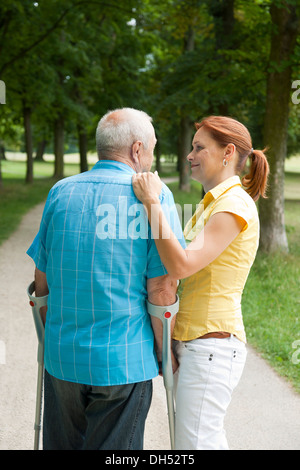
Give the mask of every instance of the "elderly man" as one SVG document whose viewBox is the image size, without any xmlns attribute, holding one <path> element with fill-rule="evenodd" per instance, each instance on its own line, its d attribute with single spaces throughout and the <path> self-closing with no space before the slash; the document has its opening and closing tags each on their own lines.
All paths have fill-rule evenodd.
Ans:
<svg viewBox="0 0 300 470">
<path fill-rule="evenodd" d="M 49 292 L 45 331 L 45 378 L 44 449 L 142 449 L 145 422 L 152 398 L 152 380 L 158 373 L 158 365 L 154 347 L 154 328 L 159 354 L 161 346 L 161 326 L 151 321 L 146 309 L 146 297 L 152 304 L 167 305 L 175 303 L 176 281 L 169 278 L 159 257 L 144 209 L 135 196 L 131 184 L 132 175 L 136 172 L 150 171 L 156 139 L 151 119 L 146 113 L 129 108 L 110 111 L 99 122 L 96 134 L 97 149 L 99 160 L 92 170 L 60 181 L 50 190 L 43 214 L 39 232 L 27 253 L 35 262 L 36 296 L 42 296 Z M 163 185 L 161 199 L 172 228 L 183 245 L 183 237 L 172 193 Z"/>
</svg>

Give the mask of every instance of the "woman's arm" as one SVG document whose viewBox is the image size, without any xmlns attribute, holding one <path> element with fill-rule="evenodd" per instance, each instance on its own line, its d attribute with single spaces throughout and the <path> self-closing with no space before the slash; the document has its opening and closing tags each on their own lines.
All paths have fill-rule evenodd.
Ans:
<svg viewBox="0 0 300 470">
<path fill-rule="evenodd" d="M 199 235 L 193 240 L 185 250 L 181 246 L 179 242 L 173 233 L 162 210 L 158 196 L 161 189 L 161 183 L 159 177 L 151 173 L 141 173 L 133 176 L 133 188 L 136 195 L 143 203 L 146 209 L 149 222 L 152 228 L 157 248 L 162 261 L 167 270 L 169 275 L 177 279 L 182 279 L 188 277 L 207 266 L 223 252 L 241 231 L 246 222 L 232 213 L 222 212 L 213 215 Z"/>
</svg>

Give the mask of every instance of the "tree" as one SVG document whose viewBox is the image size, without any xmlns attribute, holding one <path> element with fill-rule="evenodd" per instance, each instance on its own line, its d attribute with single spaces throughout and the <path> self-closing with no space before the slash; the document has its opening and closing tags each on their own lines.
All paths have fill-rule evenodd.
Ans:
<svg viewBox="0 0 300 470">
<path fill-rule="evenodd" d="M 152 9 L 152 24 L 147 27 L 160 34 L 153 48 L 153 56 L 156 69 L 152 68 L 152 77 L 156 84 L 152 86 L 156 106 L 155 113 L 159 128 L 163 122 L 161 141 L 169 140 L 169 135 L 173 136 L 173 142 L 177 138 L 178 167 L 180 171 L 180 188 L 189 190 L 189 165 L 186 165 L 186 157 L 190 151 L 195 122 L 209 114 L 225 114 L 237 118 L 249 126 L 257 144 L 260 139 L 260 129 L 265 93 L 265 66 L 269 41 L 268 30 L 269 24 L 267 7 L 259 1 L 249 2 L 244 0 L 236 1 L 215 0 L 182 2 L 176 0 L 160 6 L 159 20 Z M 154 2 L 150 2 L 153 10 Z"/>
<path fill-rule="evenodd" d="M 272 22 L 272 30 L 269 69 L 267 80 L 267 98 L 264 125 L 264 144 L 269 147 L 268 156 L 270 167 L 270 176 L 268 198 L 261 200 L 259 207 L 260 213 L 261 229 L 260 246 L 262 250 L 269 253 L 280 250 L 287 251 L 288 245 L 285 228 L 284 213 L 284 163 L 287 152 L 288 120 L 291 96 L 292 74 L 292 58 L 294 53 L 297 37 L 300 31 L 299 13 L 296 6 L 296 2 L 290 1 L 273 1 L 270 10 Z"/>
<path fill-rule="evenodd" d="M 196 29 L 199 29 L 200 16 L 203 9 L 199 0 L 192 0 L 185 2 L 176 0 L 164 3 L 151 1 L 145 14 L 145 25 L 157 38 L 152 47 L 151 63 L 156 64 L 149 70 L 152 81 L 152 91 L 154 95 L 154 115 L 159 132 L 161 146 L 159 150 L 167 148 L 177 154 L 178 158 L 177 167 L 179 171 L 179 188 L 185 191 L 190 191 L 190 167 L 186 159 L 191 147 L 194 119 L 196 115 L 195 102 L 191 89 L 195 76 L 196 45 L 195 40 L 200 37 L 196 34 Z"/>
<path fill-rule="evenodd" d="M 34 2 L 27 0 L 12 0 L 8 5 L 0 5 L 0 73 L 4 74 L 14 99 L 13 107 L 16 114 L 22 113 L 24 118 L 25 144 L 27 155 L 27 182 L 33 182 L 33 155 L 32 122 L 40 121 L 37 126 L 42 134 L 41 121 L 48 128 L 51 120 L 54 138 L 55 166 L 55 178 L 63 177 L 64 140 L 66 132 L 75 128 L 78 136 L 81 158 L 81 169 L 86 169 L 87 133 L 87 122 L 92 120 L 92 114 L 95 110 L 95 104 L 88 95 L 93 96 L 92 90 L 97 88 L 101 79 L 101 72 L 99 78 L 99 67 L 107 45 L 111 49 L 109 42 L 111 38 L 106 34 L 104 45 L 101 29 L 102 22 L 107 19 L 107 23 L 115 29 L 120 22 L 129 31 L 128 22 L 131 18 L 133 2 L 124 0 L 117 3 L 98 0 L 90 1 L 67 0 L 62 6 L 59 0 Z M 99 42 L 102 46 L 104 53 L 100 52 Z M 94 91 L 94 95 L 100 96 L 99 91 Z M 125 62 L 123 57 L 118 60 Z"/>
</svg>

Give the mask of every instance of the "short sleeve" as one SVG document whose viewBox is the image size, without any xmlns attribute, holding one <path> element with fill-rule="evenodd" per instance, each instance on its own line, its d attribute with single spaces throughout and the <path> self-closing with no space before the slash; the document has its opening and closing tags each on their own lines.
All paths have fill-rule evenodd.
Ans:
<svg viewBox="0 0 300 470">
<path fill-rule="evenodd" d="M 218 198 L 216 203 L 213 208 L 210 214 L 210 217 L 217 213 L 223 212 L 227 212 L 231 213 L 244 220 L 245 224 L 242 231 L 244 231 L 248 228 L 249 222 L 253 216 L 252 210 L 251 209 L 243 198 L 236 195 L 234 197 L 230 196 L 222 196 Z"/>
<path fill-rule="evenodd" d="M 45 249 L 42 243 L 41 242 L 40 236 L 40 232 L 38 232 L 31 245 L 27 251 L 28 256 L 30 256 L 33 260 L 36 266 L 40 271 L 45 272 L 46 272 L 47 262 L 47 258 Z"/>
<path fill-rule="evenodd" d="M 177 210 L 172 193 L 167 186 L 163 185 L 161 196 L 160 195 L 161 206 L 164 213 L 172 231 L 180 243 L 185 250 L 186 244 L 184 238 L 180 221 Z M 148 278 L 158 277 L 167 274 L 167 271 L 164 266 L 160 259 L 151 230 L 150 230 L 148 254 L 147 273 Z"/>
<path fill-rule="evenodd" d="M 52 211 L 51 205 L 53 191 L 53 187 L 49 193 L 44 209 L 40 225 L 39 231 L 35 237 L 31 245 L 27 251 L 26 254 L 32 258 L 37 268 L 38 269 L 43 272 L 46 272 L 47 262 L 47 258 L 46 241 L 48 226 L 50 218 L 50 215 Z"/>
</svg>

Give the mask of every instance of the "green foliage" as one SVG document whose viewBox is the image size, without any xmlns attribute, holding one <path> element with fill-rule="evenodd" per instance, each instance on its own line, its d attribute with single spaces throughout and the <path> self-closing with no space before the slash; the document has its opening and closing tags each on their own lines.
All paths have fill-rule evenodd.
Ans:
<svg viewBox="0 0 300 470">
<path fill-rule="evenodd" d="M 230 2 L 214 1 L 149 0 L 109 2 L 98 0 L 93 1 L 57 0 L 35 2 L 27 0 L 11 0 L 0 5 L 0 76 L 7 84 L 7 106 L 14 121 L 19 123 L 24 103 L 31 107 L 34 141 L 38 142 L 42 137 L 52 141 L 53 123 L 59 112 L 64 115 L 68 136 L 77 134 L 77 123 L 86 128 L 90 137 L 90 148 L 94 147 L 94 131 L 97 120 L 109 109 L 121 106 L 141 107 L 154 116 L 156 128 L 162 139 L 162 151 L 176 151 L 177 145 L 173 130 L 179 125 L 181 113 L 188 114 L 192 122 L 210 113 L 227 113 L 245 122 L 253 134 L 256 147 L 260 146 L 265 102 L 266 74 L 272 65 L 268 63 L 271 25 L 269 12 L 271 1 L 255 0 L 251 2 L 244 0 L 235 0 L 230 20 Z M 289 148 L 294 151 L 298 144 L 298 111 L 293 107 L 289 137 Z M 3 140 L 11 122 L 3 105 L 0 109 L 0 129 Z M 193 48 L 187 49 L 188 34 L 193 34 Z M 297 46 L 293 62 L 299 63 L 300 50 Z M 295 77 L 300 66 L 295 65 Z M 223 9 L 228 7 L 227 18 Z"/>
<path fill-rule="evenodd" d="M 29 106 L 32 111 L 33 131 L 37 141 L 41 138 L 52 139 L 53 123 L 58 116 L 63 114 L 69 136 L 77 131 L 77 124 L 87 128 L 93 135 L 95 130 L 95 121 L 110 108 L 139 102 L 140 88 L 136 86 L 139 76 L 139 71 L 145 64 L 146 51 L 142 35 L 130 23 L 133 17 L 133 5 L 136 12 L 136 2 L 74 1 L 59 2 L 54 0 L 35 2 L 14 0 L 8 6 L 0 4 L 0 36 L 2 40 L 0 48 L 0 75 L 7 85 L 7 105 L 14 115 L 22 116 L 22 107 Z M 0 114 L 0 121 L 4 121 Z"/>
<path fill-rule="evenodd" d="M 130 106 L 142 109 L 152 114 L 162 153 L 178 153 L 179 128 L 182 116 L 188 116 L 191 124 L 209 114 L 228 114 L 244 122 L 252 134 L 254 146 L 259 149 L 263 144 L 263 121 L 265 113 L 267 73 L 278 64 L 269 62 L 270 42 L 272 27 L 270 12 L 271 0 L 228 0 L 188 0 L 125 0 L 109 2 L 104 0 L 82 0 L 50 1 L 13 0 L 0 3 L 0 78 L 7 84 L 7 104 L 0 107 L 0 138 L 6 146 L 19 145 L 23 122 L 23 107 L 30 106 L 34 148 L 42 140 L 48 141 L 48 148 L 52 149 L 54 121 L 63 114 L 66 142 L 77 140 L 78 127 L 88 135 L 88 149 L 94 150 L 95 127 L 100 117 L 109 109 L 124 106 Z M 293 153 L 299 149 L 299 108 L 291 103 L 288 150 Z M 300 38 L 292 59 L 295 79 L 299 78 Z"/>
</svg>

